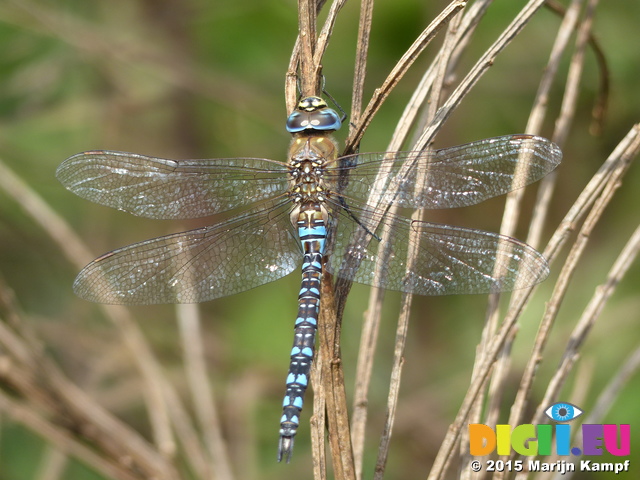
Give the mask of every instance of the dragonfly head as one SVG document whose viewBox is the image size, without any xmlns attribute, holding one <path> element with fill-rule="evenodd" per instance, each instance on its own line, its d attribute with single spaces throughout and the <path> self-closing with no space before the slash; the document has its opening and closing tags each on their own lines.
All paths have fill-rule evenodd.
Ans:
<svg viewBox="0 0 640 480">
<path fill-rule="evenodd" d="M 311 96 L 302 99 L 299 103 L 295 111 L 291 113 L 287 120 L 286 127 L 290 133 L 309 132 L 317 131 L 328 132 L 338 130 L 341 126 L 341 119 L 336 111 L 328 107 L 327 103 L 321 97 Z"/>
</svg>

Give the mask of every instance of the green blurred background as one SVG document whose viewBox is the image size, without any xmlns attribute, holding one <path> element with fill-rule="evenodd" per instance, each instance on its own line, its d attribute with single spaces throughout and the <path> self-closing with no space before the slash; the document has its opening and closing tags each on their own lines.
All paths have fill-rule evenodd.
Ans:
<svg viewBox="0 0 640 480">
<path fill-rule="evenodd" d="M 55 167 L 71 154 L 90 149 L 112 149 L 173 158 L 255 156 L 283 160 L 290 137 L 285 132 L 284 79 L 298 27 L 295 1 L 110 0 L 2 1 L 0 7 L 0 157 L 74 227 L 96 255 L 133 242 L 201 225 L 207 221 L 171 222 L 143 220 L 90 203 L 68 193 L 54 178 Z M 103 404 L 148 435 L 137 375 L 114 330 L 94 306 L 73 296 L 71 286 L 76 270 L 13 199 L 0 192 L 0 273 L 64 370 L 78 384 L 101 393 Z M 279 412 L 300 278 L 297 273 L 272 284 L 203 305 L 207 353 L 220 410 L 234 421 L 233 405 L 246 396 L 250 408 L 241 424 L 251 430 L 250 460 L 233 457 L 240 478 L 311 477 L 308 433 L 309 401 L 291 466 L 275 464 Z M 467 388 L 475 350 L 482 328 L 486 297 L 416 298 L 388 478 L 415 478 L 415 471 L 426 473 Z M 592 52 L 588 52 L 576 118 L 567 145 L 545 241 L 606 156 L 640 116 L 638 33 L 640 2 L 602 2 L 593 27 L 609 62 L 611 89 L 609 112 L 601 136 L 589 136 L 590 113 L 598 86 L 598 70 Z M 504 53 L 449 120 L 435 144 L 447 146 L 493 136 L 522 132 L 559 22 L 557 15 L 543 10 Z M 566 298 L 535 386 L 539 399 L 581 312 L 638 222 L 638 168 L 633 166 L 595 233 Z M 589 381 L 582 406 L 587 413 L 611 375 L 640 342 L 640 298 L 637 294 L 640 270 L 634 266 L 604 312 L 584 348 L 582 361 L 565 394 L 578 377 Z M 365 98 L 369 97 L 415 37 L 446 3 L 397 0 L 376 6 Z M 327 89 L 348 113 L 359 9 L 354 1 L 341 13 L 323 65 Z M 373 384 L 365 475 L 370 475 L 382 423 L 399 296 L 389 292 Z M 35 479 L 43 442 L 4 417 L 0 417 L 0 480 Z M 157 355 L 177 383 L 184 383 L 173 306 L 133 308 Z M 375 119 L 362 144 L 362 151 L 384 150 L 400 113 L 436 48 L 421 57 Z M 497 1 L 480 26 L 462 66 L 468 69 L 525 2 Z M 346 373 L 352 384 L 362 318 L 369 289 L 356 285 L 348 303 L 342 340 Z M 515 391 L 538 321 L 560 267 L 557 263 L 549 281 L 541 287 L 523 323 L 515 351 L 511 388 Z M 435 221 L 498 231 L 503 198 L 472 208 L 432 213 Z M 638 428 L 640 383 L 637 374 L 624 389 L 605 421 L 632 424 L 632 447 L 640 443 Z M 551 117 L 558 112 L 568 60 L 564 60 L 549 102 Z M 63 477 L 69 479 L 100 478 L 75 463 Z M 605 475 L 582 474 L 573 478 L 611 478 Z M 543 134 L 551 135 L 554 121 L 548 120 Z"/>
</svg>

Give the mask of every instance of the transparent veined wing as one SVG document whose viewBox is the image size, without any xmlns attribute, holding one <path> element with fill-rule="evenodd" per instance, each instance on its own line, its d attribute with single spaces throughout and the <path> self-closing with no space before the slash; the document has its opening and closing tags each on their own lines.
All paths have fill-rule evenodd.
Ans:
<svg viewBox="0 0 640 480">
<path fill-rule="evenodd" d="M 203 217 L 269 199 L 286 192 L 288 186 L 287 165 L 281 162 L 257 158 L 237 158 L 194 160 L 172 160 L 114 151 L 89 151 L 69 157 L 57 169 L 56 176 L 67 189 L 88 200 L 144 217 L 159 219 L 182 219 Z"/>
<path fill-rule="evenodd" d="M 547 277 L 549 272 L 548 264 L 542 255 L 530 246 L 513 238 L 484 231 L 416 221 L 382 212 L 351 206 L 349 214 L 343 213 L 341 217 L 354 218 L 358 221 L 339 221 L 329 244 L 331 250 L 327 266 L 328 271 L 335 275 L 365 284 L 423 295 L 437 295 L 495 293 L 520 289 L 539 283 Z M 417 247 L 418 251 L 415 262 L 409 266 L 408 253 L 412 247 Z M 378 248 L 381 242 L 390 255 L 378 258 Z"/>
<path fill-rule="evenodd" d="M 560 149 L 553 143 L 543 137 L 522 134 L 498 137 L 438 150 L 368 153 L 347 156 L 339 158 L 340 166 L 327 170 L 330 175 L 348 174 L 348 183 L 339 193 L 346 197 L 371 204 L 397 205 L 405 207 L 436 209 L 469 206 L 522 187 L 540 179 L 558 166 L 562 157 Z M 381 184 L 376 184 L 378 171 L 384 172 Z"/>
<path fill-rule="evenodd" d="M 74 292 L 84 299 L 99 303 L 137 305 L 168 303 L 197 303 L 241 292 L 278 279 L 290 273 L 300 264 L 302 259 L 301 248 L 290 223 L 288 202 L 266 202 L 257 209 L 216 225 L 165 236 L 123 247 L 101 256 L 85 267 L 79 274 L 74 283 Z"/>
</svg>

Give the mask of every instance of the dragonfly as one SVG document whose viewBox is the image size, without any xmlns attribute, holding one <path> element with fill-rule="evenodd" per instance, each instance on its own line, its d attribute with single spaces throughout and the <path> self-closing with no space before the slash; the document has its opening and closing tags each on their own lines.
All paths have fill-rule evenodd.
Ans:
<svg viewBox="0 0 640 480">
<path fill-rule="evenodd" d="M 301 267 L 302 279 L 279 433 L 278 460 L 290 460 L 310 374 L 321 298 L 321 282 L 324 271 L 358 283 L 422 295 L 498 293 L 528 287 L 545 280 L 550 270 L 542 254 L 517 239 L 485 231 L 411 220 L 391 208 L 438 209 L 469 206 L 537 181 L 558 166 L 562 156 L 560 149 L 546 138 L 525 134 L 503 136 L 438 150 L 403 151 L 338 155 L 339 147 L 332 134 L 340 128 L 344 119 L 319 96 L 304 97 L 286 120 L 287 131 L 293 135 L 286 162 L 260 158 L 221 158 L 198 160 L 174 160 L 114 151 L 91 150 L 68 158 L 58 167 L 56 176 L 67 189 L 85 199 L 139 216 L 155 219 L 185 219 L 202 217 L 238 209 L 239 213 L 219 223 L 126 246 L 97 257 L 78 274 L 73 287 L 77 296 L 98 303 L 134 305 L 203 302 L 241 292 L 279 279 Z M 414 260 L 408 252 L 418 251 Z"/>
</svg>

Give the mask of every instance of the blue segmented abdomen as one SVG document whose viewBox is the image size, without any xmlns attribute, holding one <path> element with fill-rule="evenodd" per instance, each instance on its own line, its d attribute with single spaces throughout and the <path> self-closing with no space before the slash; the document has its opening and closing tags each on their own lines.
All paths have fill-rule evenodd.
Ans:
<svg viewBox="0 0 640 480">
<path fill-rule="evenodd" d="M 320 302 L 320 286 L 322 275 L 322 260 L 326 237 L 326 229 L 322 208 L 317 204 L 313 204 L 299 211 L 297 222 L 298 233 L 303 247 L 302 279 L 300 292 L 298 298 L 298 313 L 295 324 L 293 348 L 291 352 L 289 372 L 286 381 L 286 391 L 283 403 L 283 413 L 281 418 L 279 460 L 285 457 L 288 462 L 293 446 L 293 439 L 298 429 L 304 394 L 309 383 L 309 376 L 312 363 Z"/>
</svg>

